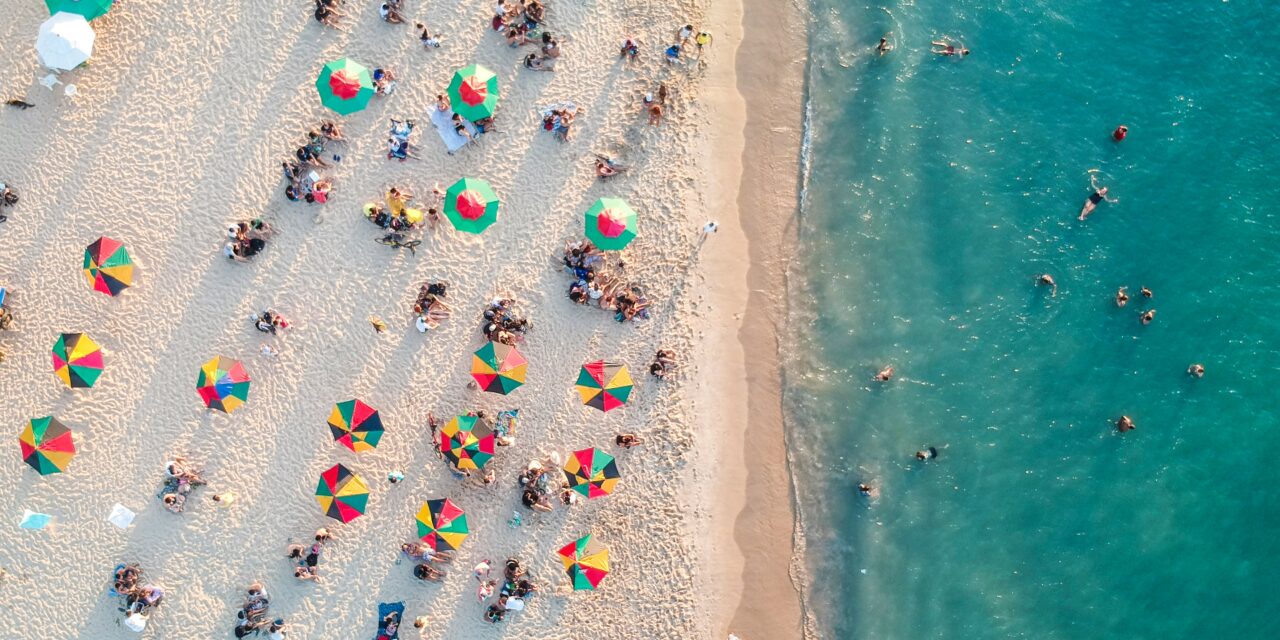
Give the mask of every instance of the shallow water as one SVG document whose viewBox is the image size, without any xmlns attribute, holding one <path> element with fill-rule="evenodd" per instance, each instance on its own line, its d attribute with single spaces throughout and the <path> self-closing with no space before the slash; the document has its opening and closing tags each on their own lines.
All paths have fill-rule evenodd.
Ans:
<svg viewBox="0 0 1280 640">
<path fill-rule="evenodd" d="M 790 447 L 805 530 L 810 606 L 826 638 L 1072 638 L 1272 637 L 1280 572 L 1280 470 L 1267 454 L 1277 448 L 1280 290 L 1277 159 L 1280 64 L 1261 49 L 1280 21 L 1280 4 L 1259 2 L 1016 1 L 901 4 L 890 8 L 813 0 L 810 133 L 798 262 L 792 270 L 791 348 L 785 368 Z M 1090 168 L 1118 199 L 1081 223 L 1075 219 L 1088 192 Z M 944 35 L 960 38 L 974 53 L 962 61 L 932 56 L 928 42 Z M 886 30 L 898 48 L 880 59 L 870 49 Z M 896 366 L 896 380 L 880 386 L 869 379 L 885 363 Z M 921 466 L 911 454 L 930 444 L 941 451 L 940 459 Z M 864 480 L 879 486 L 880 498 L 868 502 L 853 487 Z M 1139 427 L 1121 437 L 1111 423 L 1124 413 Z M 1108 135 L 1121 122 L 1130 126 L 1129 138 L 1117 145 Z M 1209 373 L 1197 381 L 1185 373 L 1190 362 L 1203 362 Z M 1058 292 L 1032 284 L 1041 272 L 1054 275 Z M 1112 302 L 1120 285 L 1134 297 L 1123 310 Z M 1138 313 L 1151 307 L 1159 312 L 1151 326 L 1141 326 Z M 1143 284 L 1155 291 L 1149 302 L 1137 294 Z"/>
</svg>

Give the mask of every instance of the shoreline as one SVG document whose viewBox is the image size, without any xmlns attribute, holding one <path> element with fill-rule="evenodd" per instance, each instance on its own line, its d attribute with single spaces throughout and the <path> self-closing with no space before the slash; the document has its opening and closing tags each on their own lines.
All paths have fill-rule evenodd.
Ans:
<svg viewBox="0 0 1280 640">
<path fill-rule="evenodd" d="M 713 5 L 709 14 L 715 27 L 734 37 L 733 66 L 724 65 L 709 79 L 709 101 L 719 121 L 711 137 L 718 183 L 721 229 L 703 254 L 708 281 L 734 284 L 713 289 L 710 296 L 716 322 L 716 336 L 704 343 L 709 380 L 717 381 L 716 388 L 703 387 L 699 404 L 717 409 L 701 414 L 708 432 L 717 440 L 710 453 L 719 486 L 710 498 L 712 571 L 716 584 L 725 584 L 715 611 L 714 638 L 736 633 L 742 639 L 812 637 L 804 614 L 797 518 L 782 411 L 779 326 L 786 322 L 786 289 L 786 247 L 794 245 L 794 222 L 799 210 L 806 47 L 793 59 L 780 61 L 753 55 L 771 51 L 780 32 L 785 40 L 807 41 L 804 10 L 797 4 L 747 0 L 729 6 Z M 779 176 L 794 175 L 795 182 L 777 181 Z M 723 400 L 745 398 L 746 402 L 730 403 Z"/>
</svg>

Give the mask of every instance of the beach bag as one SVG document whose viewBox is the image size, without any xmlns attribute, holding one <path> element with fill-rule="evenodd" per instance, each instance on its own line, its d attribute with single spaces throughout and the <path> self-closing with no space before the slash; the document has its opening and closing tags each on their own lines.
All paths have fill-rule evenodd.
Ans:
<svg viewBox="0 0 1280 640">
<path fill-rule="evenodd" d="M 145 630 L 148 618 L 143 614 L 136 612 L 132 613 L 125 619 L 124 624 L 130 630 L 140 633 Z"/>
</svg>

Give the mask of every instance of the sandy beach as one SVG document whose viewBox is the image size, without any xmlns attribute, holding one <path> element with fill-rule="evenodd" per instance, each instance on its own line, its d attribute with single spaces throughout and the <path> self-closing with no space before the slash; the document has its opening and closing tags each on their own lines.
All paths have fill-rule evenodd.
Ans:
<svg viewBox="0 0 1280 640">
<path fill-rule="evenodd" d="M 346 3 L 339 30 L 317 25 L 306 2 L 204 6 L 124 1 L 93 23 L 98 36 L 91 64 L 64 74 L 53 92 L 35 83 L 44 73 L 30 44 L 47 13 L 42 3 L 22 3 L 0 29 L 0 87 L 36 107 L 0 110 L 0 180 L 18 189 L 22 200 L 0 227 L 0 286 L 9 287 L 17 328 L 0 333 L 0 420 L 15 437 L 28 419 L 52 414 L 74 431 L 79 453 L 64 473 L 41 477 L 13 452 L 0 460 L 0 589 L 12 614 L 0 623 L 5 638 L 132 638 L 108 590 L 113 566 L 136 561 L 167 594 L 145 631 L 154 638 L 229 638 L 246 584 L 261 579 L 292 638 L 373 638 L 378 603 L 405 602 L 407 619 L 425 615 L 431 637 L 623 638 L 796 637 L 802 628 L 791 562 L 792 527 L 772 334 L 783 298 L 755 299 L 781 282 L 777 254 L 793 204 L 800 101 L 762 102 L 771 84 L 790 72 L 801 82 L 802 59 L 771 67 L 749 57 L 777 16 L 768 7 L 702 0 L 600 4 L 550 1 L 544 25 L 565 42 L 554 74 L 521 69 L 522 55 L 486 27 L 493 11 L 485 2 L 453 6 L 405 1 L 408 20 L 427 22 L 443 45 L 426 51 L 409 25 L 385 24 L 374 3 Z M 566 299 L 570 278 L 558 261 L 566 241 L 582 238 L 584 212 L 598 197 L 625 197 L 640 215 L 639 237 L 621 254 L 628 277 L 648 290 L 652 319 L 631 323 Z M 375 244 L 380 231 L 361 216 L 361 206 L 398 184 L 422 194 L 467 175 L 489 180 L 502 201 L 498 222 L 480 235 L 422 229 L 416 255 Z M 615 494 L 542 515 L 522 508 L 516 478 L 528 461 L 592 446 L 616 454 L 622 479 Z M 433 453 L 426 417 L 520 409 L 516 443 L 497 452 L 493 487 L 457 480 Z M 453 71 L 475 61 L 497 71 L 502 91 L 494 132 L 451 156 L 426 120 Z M 507 397 L 468 389 L 471 354 L 485 342 L 478 328 L 486 303 L 510 297 L 533 325 L 520 349 L 529 360 L 528 383 Z M 397 546 L 415 537 L 414 515 L 426 500 L 446 496 L 466 510 L 472 528 L 441 584 L 417 581 Z M 285 200 L 279 166 L 322 119 L 338 119 L 350 142 L 335 147 L 334 192 L 323 206 Z M 398 90 L 341 119 L 321 106 L 313 85 L 323 63 L 345 56 L 396 71 Z M 521 558 L 542 592 L 496 627 L 485 621 L 470 566 L 509 557 Z M 253 380 L 246 407 L 230 415 L 206 410 L 194 390 L 198 366 L 217 355 L 241 359 Z M 583 406 L 572 388 L 581 364 L 599 359 L 627 363 L 637 382 L 628 407 L 605 414 Z M 80 269 L 85 246 L 103 234 L 123 241 L 136 264 L 135 285 L 114 299 L 91 291 Z M 104 347 L 105 370 L 93 389 L 65 389 L 50 370 L 49 349 L 62 332 L 84 332 Z M 372 490 L 366 514 L 347 525 L 325 517 L 313 497 L 320 473 L 337 462 L 357 471 Z M 334 443 L 325 422 L 334 402 L 360 398 L 380 411 L 388 431 L 375 451 L 356 454 Z M 612 571 L 596 591 L 572 592 L 555 550 L 589 532 L 610 549 Z M 181 453 L 202 468 L 210 486 L 196 489 L 183 514 L 168 513 L 157 499 L 165 461 Z M 221 255 L 227 225 L 259 216 L 279 232 L 253 261 L 237 264 Z M 446 280 L 454 316 L 426 335 L 415 331 L 410 307 L 421 283 Z M 316 584 L 296 581 L 283 549 L 325 525 L 333 532 Z M 685 22 L 717 35 L 701 59 L 668 66 L 661 52 Z M 384 157 L 389 118 L 416 119 L 418 158 L 402 163 Z M 571 139 L 562 143 L 540 128 L 542 109 L 567 100 L 581 109 Z M 640 99 L 663 81 L 671 91 L 663 124 L 648 126 Z M 295 326 L 274 338 L 255 330 L 249 316 L 269 306 Z M 679 353 L 677 375 L 662 382 L 645 373 L 659 347 Z M 593 174 L 593 151 L 624 159 L 630 171 L 603 183 Z M 25 508 L 54 515 L 54 524 L 38 532 L 15 527 Z M 641 39 L 643 52 L 633 65 L 617 59 L 617 44 L 628 34 Z M 116 502 L 139 514 L 126 531 L 104 520 Z M 644 446 L 622 451 L 612 441 L 622 431 L 641 434 Z M 722 224 L 699 252 L 700 228 L 711 218 Z M 225 510 L 209 501 L 214 492 L 234 492 L 238 500 Z M 368 317 L 384 319 L 389 330 L 375 334 Z M 394 469 L 407 477 L 395 486 L 384 479 Z"/>
</svg>

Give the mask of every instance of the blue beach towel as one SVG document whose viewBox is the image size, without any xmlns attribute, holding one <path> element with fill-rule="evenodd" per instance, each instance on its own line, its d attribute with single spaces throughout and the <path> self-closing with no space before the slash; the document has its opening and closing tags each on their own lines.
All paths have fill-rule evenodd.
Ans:
<svg viewBox="0 0 1280 640">
<path fill-rule="evenodd" d="M 399 626 L 404 624 L 403 617 L 405 606 L 403 602 L 397 602 L 395 603 L 380 603 L 378 607 L 377 629 L 378 630 L 374 640 L 396 640 L 399 636 Z M 396 619 L 398 623 L 396 631 L 390 635 L 386 633 L 385 623 L 387 616 L 392 613 L 397 613 Z"/>
</svg>

